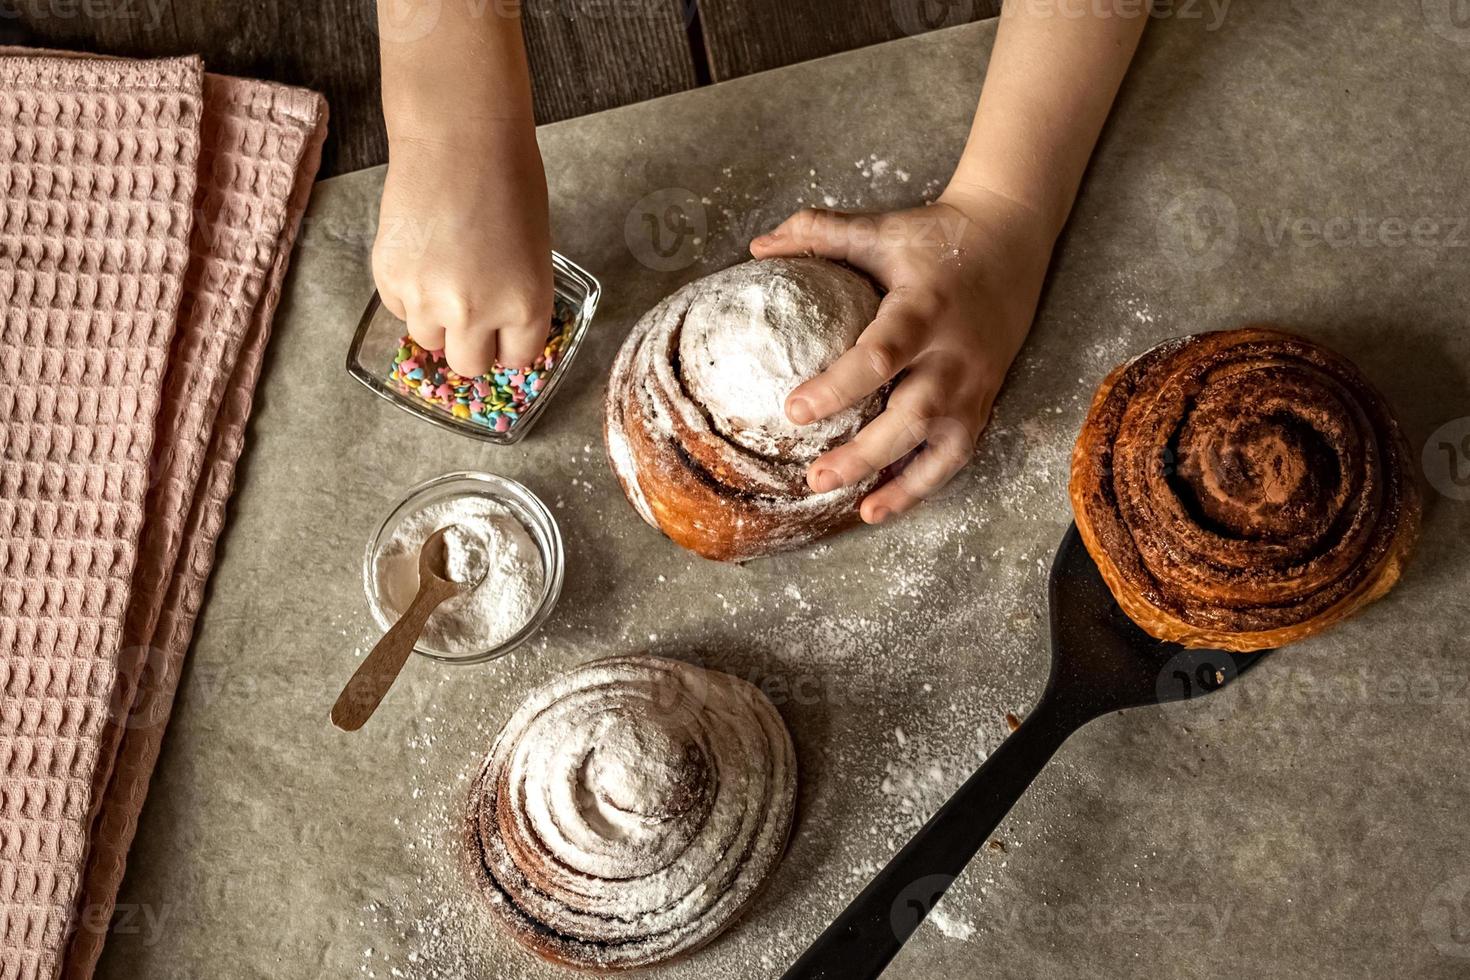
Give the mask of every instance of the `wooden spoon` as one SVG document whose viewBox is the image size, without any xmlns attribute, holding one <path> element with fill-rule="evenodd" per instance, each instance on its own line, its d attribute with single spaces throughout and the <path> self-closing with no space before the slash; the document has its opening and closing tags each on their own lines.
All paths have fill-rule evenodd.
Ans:
<svg viewBox="0 0 1470 980">
<path fill-rule="evenodd" d="M 456 582 L 447 577 L 445 534 L 454 524 L 435 530 L 425 541 L 418 556 L 419 589 L 414 599 L 359 666 L 331 709 L 331 722 L 342 731 L 356 731 L 369 719 L 392 686 L 414 648 L 428 618 L 442 602 L 475 584 Z"/>
</svg>

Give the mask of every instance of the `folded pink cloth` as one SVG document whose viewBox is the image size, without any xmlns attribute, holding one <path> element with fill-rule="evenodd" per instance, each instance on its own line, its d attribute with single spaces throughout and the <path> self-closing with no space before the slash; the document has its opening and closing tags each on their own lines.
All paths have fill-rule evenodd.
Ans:
<svg viewBox="0 0 1470 980">
<path fill-rule="evenodd" d="M 197 58 L 143 62 L 29 55 L 0 57 L 0 473 L 0 923 L 0 978 L 88 977 L 96 964 L 212 561 L 274 308 L 325 136 L 326 104 L 307 90 L 205 75 Z"/>
</svg>

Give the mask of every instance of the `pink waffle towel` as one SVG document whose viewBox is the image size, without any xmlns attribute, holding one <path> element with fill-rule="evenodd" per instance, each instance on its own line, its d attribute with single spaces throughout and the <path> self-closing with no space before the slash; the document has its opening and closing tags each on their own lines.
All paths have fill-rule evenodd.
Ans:
<svg viewBox="0 0 1470 980">
<path fill-rule="evenodd" d="M 103 941 L 220 532 L 273 312 L 325 136 L 326 106 L 319 96 L 300 89 L 205 75 L 197 58 L 142 62 L 28 54 L 0 57 L 0 506 L 0 978 L 90 977 Z"/>
</svg>

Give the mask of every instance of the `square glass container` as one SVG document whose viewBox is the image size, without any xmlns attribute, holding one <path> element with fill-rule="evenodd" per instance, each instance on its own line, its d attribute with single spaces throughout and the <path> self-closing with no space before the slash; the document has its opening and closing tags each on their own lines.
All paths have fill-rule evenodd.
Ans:
<svg viewBox="0 0 1470 980">
<path fill-rule="evenodd" d="M 401 339 L 407 334 L 406 325 L 384 307 L 376 290 L 357 327 L 348 352 L 346 366 L 349 373 L 371 391 L 409 413 L 436 426 L 488 443 L 511 445 L 525 437 L 550 405 L 579 350 L 583 346 L 600 297 L 602 287 L 595 277 L 560 254 L 553 251 L 554 299 L 558 313 L 568 316 L 568 337 L 559 362 L 547 377 L 545 387 L 505 432 L 498 432 L 481 423 L 457 417 L 437 402 L 430 402 L 402 390 L 388 380 Z"/>
</svg>

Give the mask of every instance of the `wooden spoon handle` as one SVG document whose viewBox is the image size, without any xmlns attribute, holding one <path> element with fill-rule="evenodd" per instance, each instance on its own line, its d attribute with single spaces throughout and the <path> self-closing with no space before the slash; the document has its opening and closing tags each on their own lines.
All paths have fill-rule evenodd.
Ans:
<svg viewBox="0 0 1470 980">
<path fill-rule="evenodd" d="M 331 722 L 342 731 L 356 731 L 369 719 L 395 681 L 417 641 L 429 616 L 446 599 L 455 593 L 456 589 L 452 583 L 431 581 L 425 583 L 395 624 L 389 629 L 359 666 L 339 696 L 331 711 Z"/>
</svg>

